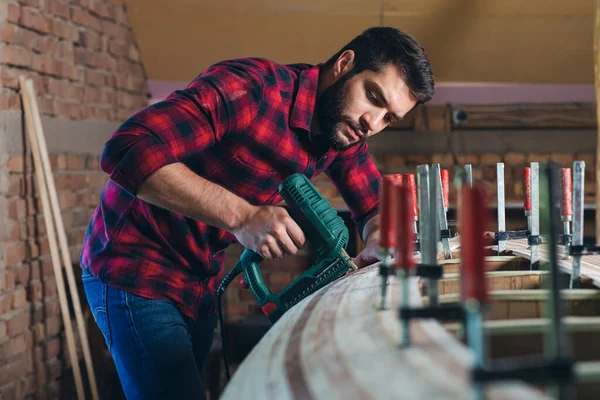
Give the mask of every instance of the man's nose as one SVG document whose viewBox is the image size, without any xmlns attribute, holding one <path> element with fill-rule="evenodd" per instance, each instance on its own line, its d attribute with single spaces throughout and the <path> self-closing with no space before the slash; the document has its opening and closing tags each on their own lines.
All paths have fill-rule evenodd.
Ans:
<svg viewBox="0 0 600 400">
<path fill-rule="evenodd" d="M 384 128 L 385 123 L 384 125 L 385 110 L 381 111 L 375 111 L 365 114 L 363 118 L 364 122 L 365 122 L 364 127 L 369 130 L 368 134 L 370 135 L 378 132 Z"/>
</svg>

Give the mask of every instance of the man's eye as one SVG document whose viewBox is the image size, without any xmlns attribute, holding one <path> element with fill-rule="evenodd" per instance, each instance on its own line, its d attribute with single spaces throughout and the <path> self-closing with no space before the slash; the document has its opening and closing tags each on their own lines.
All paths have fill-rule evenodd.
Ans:
<svg viewBox="0 0 600 400">
<path fill-rule="evenodd" d="M 367 91 L 367 95 L 368 99 L 374 103 L 378 102 L 377 101 L 377 98 L 375 96 L 371 91 Z"/>
</svg>

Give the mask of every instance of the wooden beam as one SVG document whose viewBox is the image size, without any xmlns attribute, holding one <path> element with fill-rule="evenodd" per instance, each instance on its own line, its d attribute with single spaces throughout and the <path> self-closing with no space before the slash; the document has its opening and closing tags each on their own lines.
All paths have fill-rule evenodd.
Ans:
<svg viewBox="0 0 600 400">
<path fill-rule="evenodd" d="M 550 327 L 550 320 L 546 318 L 534 318 L 530 319 L 484 321 L 484 330 L 486 335 L 508 335 L 538 333 L 543 333 L 546 329 Z M 567 316 L 563 319 L 567 332 L 600 332 L 600 317 L 587 317 Z M 462 330 L 462 325 L 458 323 L 448 323 L 443 326 L 450 332 L 457 334 Z"/>
<path fill-rule="evenodd" d="M 34 111 L 31 85 L 31 81 L 21 75 L 19 82 L 23 101 L 22 101 L 25 114 L 25 125 L 29 140 L 31 145 L 38 187 L 50 249 L 52 264 L 56 282 L 60 308 L 67 342 L 68 354 L 73 372 L 77 395 L 77 399 L 84 399 L 85 395 L 82 380 L 77 353 L 77 348 L 70 316 L 65 284 L 64 282 L 57 241 L 56 230 L 53 219 L 53 211 L 50 205 L 48 183 L 44 174 L 44 167 L 42 163 L 42 152 L 40 147 L 38 127 L 34 119 Z"/>
<path fill-rule="evenodd" d="M 596 0 L 595 5 L 596 5 L 594 31 L 594 78 L 596 94 L 596 116 L 598 121 L 597 126 L 596 160 L 596 210 L 600 210 L 600 47 L 599 43 L 600 29 L 600 0 Z M 596 222 L 595 231 L 596 243 L 600 238 L 600 212 L 596 212 Z"/>
<path fill-rule="evenodd" d="M 490 301 L 543 301 L 547 300 L 549 294 L 549 290 L 539 289 L 534 289 L 530 290 L 500 290 L 490 291 L 489 295 Z M 564 300 L 587 300 L 600 301 L 600 291 L 593 289 L 565 289 L 561 291 L 561 295 Z M 457 293 L 440 296 L 440 303 L 454 303 L 460 301 L 460 294 Z"/>
</svg>

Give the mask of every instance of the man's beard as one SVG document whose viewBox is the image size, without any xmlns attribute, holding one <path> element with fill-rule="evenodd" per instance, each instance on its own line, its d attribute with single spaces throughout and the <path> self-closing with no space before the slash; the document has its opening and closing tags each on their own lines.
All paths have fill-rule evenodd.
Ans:
<svg viewBox="0 0 600 400">
<path fill-rule="evenodd" d="M 346 74 L 324 90 L 317 100 L 315 108 L 317 121 L 322 135 L 316 138 L 323 141 L 331 148 L 338 151 L 344 151 L 362 142 L 362 140 L 356 143 L 347 144 L 337 135 L 341 130 L 342 125 L 346 123 L 359 134 L 362 132 L 361 126 L 344 114 L 344 107 L 346 98 L 347 84 L 352 74 Z"/>
</svg>

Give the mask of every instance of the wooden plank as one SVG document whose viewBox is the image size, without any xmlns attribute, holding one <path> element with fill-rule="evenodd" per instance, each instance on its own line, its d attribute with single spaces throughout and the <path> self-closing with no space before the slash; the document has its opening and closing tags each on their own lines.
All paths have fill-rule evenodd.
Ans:
<svg viewBox="0 0 600 400">
<path fill-rule="evenodd" d="M 44 222 L 47 230 L 53 270 L 55 277 L 59 302 L 63 324 L 65 328 L 65 334 L 67 342 L 68 354 L 72 369 L 78 399 L 84 399 L 85 395 L 77 353 L 77 348 L 70 316 L 65 284 L 63 278 L 55 227 L 52 214 L 53 212 L 49 198 L 48 183 L 44 174 L 44 168 L 42 162 L 41 148 L 40 148 L 38 127 L 35 122 L 32 94 L 31 81 L 26 79 L 24 76 L 19 76 L 19 84 L 23 100 L 23 105 L 25 117 L 25 125 L 29 140 L 31 144 L 37 182 L 40 198 L 42 205 Z"/>
<path fill-rule="evenodd" d="M 490 256 L 485 258 L 486 262 L 486 271 L 498 271 L 529 270 L 529 260 L 523 257 L 507 256 Z M 459 273 L 461 261 L 457 253 L 457 258 L 449 260 L 440 260 L 439 263 L 443 267 L 444 275 Z"/>
<path fill-rule="evenodd" d="M 595 287 L 600 287 L 600 255 L 586 255 L 581 257 L 581 276 L 583 281 L 589 280 Z M 511 250 L 514 255 L 529 258 L 529 251 L 526 239 L 507 242 L 507 248 Z M 563 257 L 558 259 L 559 268 L 566 273 L 570 273 L 572 269 L 572 262 L 570 258 Z M 540 246 L 540 255 L 542 261 L 549 261 L 549 254 L 546 246 Z M 564 246 L 558 245 L 557 248 L 558 254 L 564 254 Z"/>
<path fill-rule="evenodd" d="M 438 323 L 432 320 L 415 321 L 410 324 L 413 347 L 406 349 L 398 348 L 401 328 L 397 315 L 398 301 L 401 289 L 398 281 L 392 277 L 390 294 L 392 307 L 385 311 L 378 311 L 378 294 L 379 286 L 378 263 L 348 275 L 303 300 L 282 317 L 265 335 L 239 367 L 223 394 L 222 399 L 252 398 L 271 399 L 358 399 L 434 398 L 470 399 L 469 366 L 471 358 L 469 350 L 454 338 Z M 520 383 L 490 384 L 488 398 L 542 399 L 546 397 L 538 391 Z M 414 306 L 420 304 L 417 280 L 410 280 L 410 300 Z"/>
<path fill-rule="evenodd" d="M 44 174 L 52 212 L 53 219 L 55 223 L 58 236 L 58 240 L 63 261 L 63 265 L 67 278 L 72 307 L 75 314 L 77 327 L 88 378 L 92 400 L 98 400 L 99 396 L 89 344 L 87 332 L 80 301 L 76 278 L 75 277 L 60 206 L 52 172 L 45 139 L 43 132 L 43 128 L 32 81 L 27 79 L 25 86 L 24 101 L 29 101 L 32 115 L 32 120 L 35 125 L 35 131 Z"/>
<path fill-rule="evenodd" d="M 534 289 L 540 288 L 541 281 L 546 272 L 544 271 L 493 271 L 485 273 L 489 290 L 511 290 Z M 460 274 L 455 273 L 444 274 L 444 278 L 439 281 L 439 295 L 456 293 L 460 293 Z"/>
<path fill-rule="evenodd" d="M 509 334 L 514 335 L 534 333 L 541 333 L 550 326 L 550 320 L 543 318 L 535 318 L 533 319 L 505 320 L 485 321 L 483 326 L 486 335 L 505 335 Z M 567 332 L 596 332 L 600 331 L 600 317 L 587 317 L 568 316 L 563 319 Z M 448 323 L 443 326 L 451 333 L 458 333 L 461 328 L 461 324 L 457 323 Z"/>
</svg>

